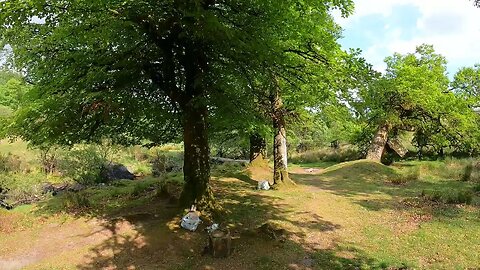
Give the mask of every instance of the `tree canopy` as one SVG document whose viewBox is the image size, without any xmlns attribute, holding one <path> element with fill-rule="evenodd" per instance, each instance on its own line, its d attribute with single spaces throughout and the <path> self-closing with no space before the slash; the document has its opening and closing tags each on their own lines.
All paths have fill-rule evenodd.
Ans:
<svg viewBox="0 0 480 270">
<path fill-rule="evenodd" d="M 326 83 L 324 77 L 333 74 L 318 72 L 325 69 L 338 46 L 336 40 L 340 35 L 340 28 L 334 23 L 330 11 L 337 8 L 346 16 L 353 10 L 352 0 L 311 1 L 307 2 L 290 1 L 233 1 L 217 0 L 159 1 L 139 0 L 79 1 L 12 0 L 0 2 L 0 39 L 13 48 L 13 63 L 26 74 L 27 81 L 33 84 L 30 104 L 17 113 L 13 132 L 37 144 L 48 142 L 67 144 L 109 136 L 125 142 L 137 142 L 144 139 L 159 143 L 183 136 L 185 147 L 185 161 L 186 201 L 203 200 L 208 192 L 209 166 L 209 152 L 207 130 L 209 113 L 220 113 L 224 100 L 247 95 L 244 91 L 262 94 L 274 77 L 286 104 L 299 104 L 295 99 L 299 88 L 313 92 L 322 87 L 305 87 L 306 80 Z M 252 88 L 249 78 L 262 87 Z"/>
</svg>

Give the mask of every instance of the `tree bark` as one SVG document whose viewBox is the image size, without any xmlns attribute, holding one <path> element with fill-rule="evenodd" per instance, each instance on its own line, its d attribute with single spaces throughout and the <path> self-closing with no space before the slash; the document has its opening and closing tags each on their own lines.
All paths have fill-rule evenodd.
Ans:
<svg viewBox="0 0 480 270">
<path fill-rule="evenodd" d="M 378 162 L 381 162 L 381 160 L 388 138 L 388 133 L 390 130 L 390 126 L 387 124 L 382 124 L 378 129 L 370 146 L 368 150 L 366 159 Z"/>
<path fill-rule="evenodd" d="M 184 131 L 183 135 L 184 143 L 184 179 L 185 183 L 181 199 L 182 203 L 186 205 L 197 204 L 198 208 L 209 204 L 212 197 L 212 193 L 209 187 L 210 172 L 209 148 L 207 130 L 207 106 L 194 106 L 190 105 L 185 108 L 184 115 Z"/>
<path fill-rule="evenodd" d="M 277 89 L 272 97 L 273 113 L 273 126 L 275 134 L 274 135 L 274 176 L 273 178 L 274 182 L 274 186 L 291 185 L 295 184 L 290 178 L 288 172 L 287 142 L 286 138 L 285 119 L 285 114 L 282 100 Z"/>
<path fill-rule="evenodd" d="M 255 165 L 260 165 L 265 164 L 267 155 L 266 141 L 264 137 L 258 133 L 252 133 L 250 137 L 250 164 Z"/>
<path fill-rule="evenodd" d="M 206 94 L 206 87 L 203 79 L 203 75 L 207 67 L 207 63 L 206 58 L 200 46 L 195 46 L 195 44 L 186 44 L 185 49 L 185 56 L 183 64 L 185 71 L 186 82 L 185 87 L 185 95 L 180 105 L 182 109 L 184 118 L 183 126 L 184 154 L 184 188 L 181 197 L 182 204 L 187 205 L 196 204 L 199 210 L 209 211 L 214 209 L 214 202 L 213 193 L 209 185 L 210 175 L 210 155 L 207 126 L 208 110 L 207 103 L 205 102 Z"/>
</svg>

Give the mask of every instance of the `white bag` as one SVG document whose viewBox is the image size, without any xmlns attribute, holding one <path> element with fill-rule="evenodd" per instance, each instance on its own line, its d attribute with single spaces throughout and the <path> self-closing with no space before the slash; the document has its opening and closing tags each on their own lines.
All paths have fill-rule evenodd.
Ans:
<svg viewBox="0 0 480 270">
<path fill-rule="evenodd" d="M 182 218 L 181 225 L 182 228 L 192 231 L 192 232 L 196 230 L 201 221 L 197 212 L 196 211 L 196 207 L 194 206 L 192 206 L 189 212 Z"/>
<path fill-rule="evenodd" d="M 261 190 L 269 190 L 270 188 L 269 182 L 267 181 L 262 181 L 258 182 L 258 189 Z"/>
</svg>

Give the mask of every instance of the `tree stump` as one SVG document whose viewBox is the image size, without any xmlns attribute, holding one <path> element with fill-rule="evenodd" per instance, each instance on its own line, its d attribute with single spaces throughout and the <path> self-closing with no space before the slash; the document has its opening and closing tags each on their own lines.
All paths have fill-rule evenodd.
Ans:
<svg viewBox="0 0 480 270">
<path fill-rule="evenodd" d="M 224 258 L 228 257 L 231 253 L 231 236 L 229 230 L 216 230 L 209 235 L 209 249 L 211 253 L 214 258 Z"/>
</svg>

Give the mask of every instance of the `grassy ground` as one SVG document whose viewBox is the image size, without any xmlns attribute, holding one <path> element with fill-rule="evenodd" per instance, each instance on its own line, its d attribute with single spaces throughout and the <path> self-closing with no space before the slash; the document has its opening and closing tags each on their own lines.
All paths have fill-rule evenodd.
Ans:
<svg viewBox="0 0 480 270">
<path fill-rule="evenodd" d="M 216 195 L 225 212 L 215 220 L 232 232 L 234 253 L 228 259 L 214 259 L 202 253 L 207 242 L 204 223 L 195 233 L 188 232 L 178 227 L 183 210 L 176 207 L 175 198 L 178 194 L 177 183 L 181 182 L 181 174 L 168 174 L 167 180 L 148 177 L 135 181 L 120 181 L 111 186 L 90 188 L 75 195 L 69 194 L 52 198 L 40 204 L 19 207 L 10 212 L 0 210 L 0 269 L 383 269 L 475 269 L 480 267 L 480 201 L 478 195 L 473 195 L 470 204 L 457 204 L 442 198 L 455 197 L 460 192 L 472 192 L 474 184 L 460 181 L 466 161 L 447 160 L 436 162 L 402 162 L 390 167 L 363 161 L 357 161 L 338 164 L 328 163 L 297 164 L 291 166 L 291 177 L 298 183 L 295 188 L 282 191 L 255 191 L 256 180 L 269 179 L 269 168 L 255 168 L 248 170 L 230 164 L 214 167 L 212 184 Z M 162 184 L 168 192 L 157 192 Z M 257 229 L 266 223 L 267 230 Z M 439 194 L 438 198 L 427 194 Z"/>
</svg>

